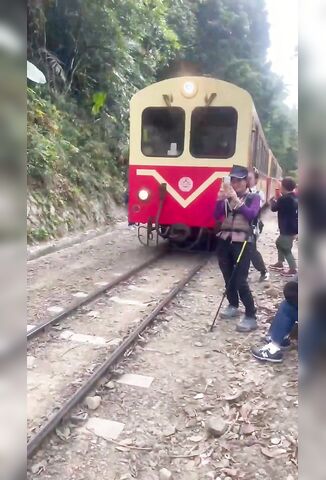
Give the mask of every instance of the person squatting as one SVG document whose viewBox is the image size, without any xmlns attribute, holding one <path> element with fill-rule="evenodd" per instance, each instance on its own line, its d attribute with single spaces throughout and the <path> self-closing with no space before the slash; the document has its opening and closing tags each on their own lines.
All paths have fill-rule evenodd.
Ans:
<svg viewBox="0 0 326 480">
<path fill-rule="evenodd" d="M 250 264 L 252 257 L 252 250 L 254 239 L 252 224 L 256 221 L 259 215 L 261 200 L 259 194 L 250 192 L 248 188 L 248 169 L 242 166 L 233 165 L 229 177 L 224 178 L 222 186 L 218 194 L 215 210 L 215 217 L 219 224 L 217 251 L 218 262 L 226 284 L 226 294 L 229 304 L 222 312 L 220 316 L 224 319 L 236 318 L 239 314 L 239 297 L 245 308 L 245 314 L 237 324 L 235 329 L 239 332 L 248 332 L 257 329 L 256 308 L 252 294 L 248 284 L 248 276 Z"/>
</svg>

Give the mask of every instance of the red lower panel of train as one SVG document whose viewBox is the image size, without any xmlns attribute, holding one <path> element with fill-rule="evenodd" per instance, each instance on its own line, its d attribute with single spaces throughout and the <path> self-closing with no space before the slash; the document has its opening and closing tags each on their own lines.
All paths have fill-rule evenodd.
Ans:
<svg viewBox="0 0 326 480">
<path fill-rule="evenodd" d="M 182 224 L 193 227 L 206 227 L 211 228 L 215 226 L 214 211 L 217 194 L 220 188 L 222 177 L 230 172 L 230 168 L 192 167 L 137 166 L 131 165 L 129 171 L 129 221 L 146 224 L 150 218 L 155 223 L 160 206 L 160 185 L 165 183 L 166 189 L 159 218 L 159 224 L 164 225 Z M 140 196 L 147 196 L 143 191 L 148 192 L 148 198 L 142 201 L 139 197 L 139 192 L 143 192 Z"/>
</svg>

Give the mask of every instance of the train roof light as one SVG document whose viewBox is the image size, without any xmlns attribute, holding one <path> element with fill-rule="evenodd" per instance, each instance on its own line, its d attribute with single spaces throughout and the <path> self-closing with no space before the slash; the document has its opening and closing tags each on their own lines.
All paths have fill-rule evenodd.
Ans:
<svg viewBox="0 0 326 480">
<path fill-rule="evenodd" d="M 188 98 L 190 98 L 196 95 L 197 91 L 197 87 L 195 83 L 191 81 L 187 81 L 183 84 L 182 91 L 183 95 Z"/>
</svg>

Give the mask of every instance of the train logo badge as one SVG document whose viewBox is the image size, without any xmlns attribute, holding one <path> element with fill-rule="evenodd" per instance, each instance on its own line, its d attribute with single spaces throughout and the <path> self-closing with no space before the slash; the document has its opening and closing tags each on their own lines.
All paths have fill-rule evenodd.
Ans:
<svg viewBox="0 0 326 480">
<path fill-rule="evenodd" d="M 183 177 L 179 180 L 178 185 L 179 189 L 183 192 L 190 192 L 193 188 L 193 180 L 189 177 Z"/>
</svg>

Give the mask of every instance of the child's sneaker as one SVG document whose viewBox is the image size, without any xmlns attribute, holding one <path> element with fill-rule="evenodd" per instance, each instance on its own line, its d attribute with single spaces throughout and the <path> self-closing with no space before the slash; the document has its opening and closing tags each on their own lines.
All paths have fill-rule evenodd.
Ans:
<svg viewBox="0 0 326 480">
<path fill-rule="evenodd" d="M 272 344 L 268 344 L 264 346 L 259 348 L 257 347 L 253 347 L 251 351 L 253 356 L 257 359 L 263 361 L 274 363 L 281 363 L 283 360 L 283 354 L 281 350 L 280 349 L 275 351 L 270 347 L 274 346 Z"/>
</svg>

